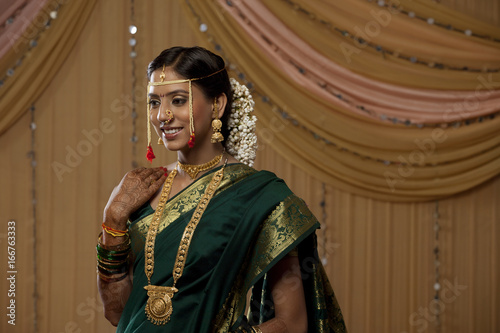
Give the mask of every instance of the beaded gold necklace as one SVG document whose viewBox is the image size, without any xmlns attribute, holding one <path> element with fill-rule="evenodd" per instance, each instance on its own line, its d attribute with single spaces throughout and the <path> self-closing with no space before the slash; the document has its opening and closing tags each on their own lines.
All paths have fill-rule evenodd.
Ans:
<svg viewBox="0 0 500 333">
<path fill-rule="evenodd" d="M 178 290 L 175 286 L 178 279 L 182 276 L 189 247 L 191 242 L 192 236 L 207 206 L 221 182 L 227 161 L 227 159 L 222 168 L 216 172 L 214 174 L 184 231 L 177 253 L 174 265 L 173 274 L 173 283 L 172 287 L 151 285 L 151 279 L 154 269 L 154 246 L 160 220 L 170 193 L 173 181 L 177 173 L 177 169 L 172 170 L 168 176 L 163 187 L 158 205 L 148 230 L 145 246 L 145 271 L 148 281 L 148 285 L 144 287 L 147 291 L 148 299 L 145 310 L 148 319 L 155 325 L 165 325 L 169 320 L 173 310 L 172 305 L 172 298 Z"/>
<path fill-rule="evenodd" d="M 206 163 L 200 165 L 196 165 L 184 164 L 179 161 L 178 160 L 178 165 L 180 169 L 187 173 L 190 177 L 191 179 L 195 179 L 197 177 L 198 173 L 203 171 L 208 170 L 216 166 L 222 159 L 224 152 L 223 153 L 217 156 L 216 156 L 210 161 Z"/>
</svg>

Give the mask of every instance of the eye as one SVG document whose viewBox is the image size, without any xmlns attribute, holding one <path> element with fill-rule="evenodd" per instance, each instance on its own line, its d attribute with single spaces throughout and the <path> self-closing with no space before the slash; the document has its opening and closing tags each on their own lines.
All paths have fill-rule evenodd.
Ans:
<svg viewBox="0 0 500 333">
<path fill-rule="evenodd" d="M 150 108 L 153 108 L 151 109 L 159 107 L 161 103 L 160 101 L 155 99 L 151 99 L 149 102 Z"/>
<path fill-rule="evenodd" d="M 185 104 L 187 100 L 185 99 L 187 98 L 181 97 L 174 97 L 172 100 L 172 105 L 177 106 L 181 106 Z"/>
</svg>

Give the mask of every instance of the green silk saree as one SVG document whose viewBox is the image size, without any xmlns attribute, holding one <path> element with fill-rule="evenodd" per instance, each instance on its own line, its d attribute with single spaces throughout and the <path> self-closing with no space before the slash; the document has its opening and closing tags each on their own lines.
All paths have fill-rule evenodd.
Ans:
<svg viewBox="0 0 500 333">
<path fill-rule="evenodd" d="M 217 191 L 207 207 L 194 233 L 186 261 L 184 272 L 176 285 L 178 291 L 172 298 L 173 312 L 168 323 L 162 326 L 155 325 L 148 321 L 145 312 L 147 279 L 144 270 L 144 243 L 154 211 L 148 203 L 130 217 L 130 231 L 135 259 L 133 270 L 133 287 L 117 328 L 117 332 L 137 333 L 142 332 L 226 332 L 235 331 L 243 324 L 257 325 L 274 317 L 274 308 L 265 274 L 292 249 L 297 249 L 300 263 L 308 312 L 309 332 L 346 332 L 339 306 L 317 255 L 315 231 L 320 225 L 302 200 L 296 197 L 281 179 L 266 171 L 258 171 L 242 164 L 229 164 L 224 171 L 224 177 Z M 205 175 L 169 200 L 165 207 L 155 243 L 155 268 L 150 282 L 154 285 L 172 286 L 173 281 L 172 270 L 182 234 L 216 169 Z M 247 307 L 247 292 L 252 288 L 252 297 Z"/>
</svg>

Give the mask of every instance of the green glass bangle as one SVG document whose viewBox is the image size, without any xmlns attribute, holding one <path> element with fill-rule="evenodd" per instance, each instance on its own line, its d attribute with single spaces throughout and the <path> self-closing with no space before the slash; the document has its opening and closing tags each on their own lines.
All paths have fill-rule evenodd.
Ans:
<svg viewBox="0 0 500 333">
<path fill-rule="evenodd" d="M 97 245 L 96 248 L 96 252 L 103 257 L 108 258 L 111 260 L 114 260 L 119 259 L 119 258 L 128 256 L 129 252 L 130 252 L 130 248 L 124 251 L 116 252 L 118 251 L 108 251 L 99 247 L 99 245 Z M 117 259 L 112 259 L 110 258 L 115 257 Z"/>
<path fill-rule="evenodd" d="M 104 268 L 113 270 L 117 270 L 122 268 L 124 266 L 128 266 L 128 261 L 125 261 L 121 263 L 109 263 L 98 260 L 99 265 Z"/>
<path fill-rule="evenodd" d="M 108 255 L 108 256 L 97 253 L 96 256 L 100 259 L 108 261 L 112 263 L 114 263 L 124 261 L 128 259 L 129 254 L 128 254 L 121 256 L 116 256 Z"/>
<path fill-rule="evenodd" d="M 124 259 L 116 260 L 111 260 L 101 256 L 98 253 L 96 256 L 98 261 L 106 264 L 113 265 L 121 264 L 125 263 L 129 261 L 129 257 L 128 256 L 123 258 Z"/>
<path fill-rule="evenodd" d="M 120 251 L 109 251 L 104 249 L 98 245 L 96 247 L 96 251 L 102 254 L 103 255 L 114 255 L 119 256 L 124 254 L 128 254 L 131 248 L 129 247 L 128 249 Z"/>
</svg>

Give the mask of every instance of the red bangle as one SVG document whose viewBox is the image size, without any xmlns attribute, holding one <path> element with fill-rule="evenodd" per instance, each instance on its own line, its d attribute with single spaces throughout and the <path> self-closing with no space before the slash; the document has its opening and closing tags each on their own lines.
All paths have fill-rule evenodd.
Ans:
<svg viewBox="0 0 500 333">
<path fill-rule="evenodd" d="M 127 234 L 128 233 L 128 229 L 126 230 L 118 230 L 104 224 L 104 222 L 103 221 L 102 226 L 103 230 L 108 233 L 114 236 L 123 236 Z"/>
</svg>

